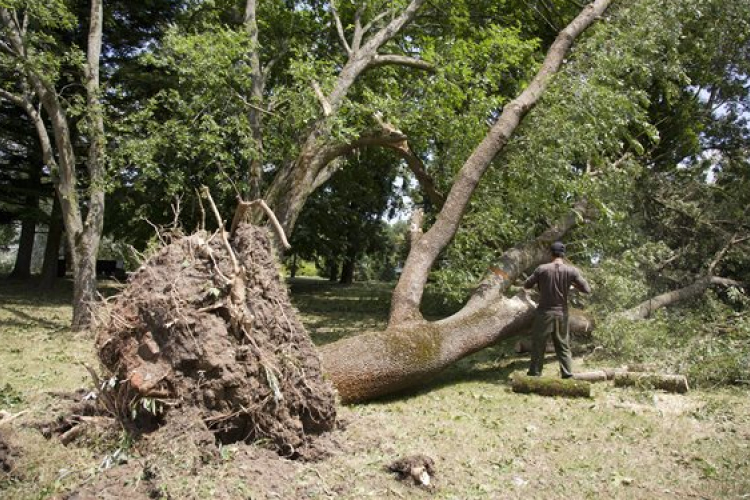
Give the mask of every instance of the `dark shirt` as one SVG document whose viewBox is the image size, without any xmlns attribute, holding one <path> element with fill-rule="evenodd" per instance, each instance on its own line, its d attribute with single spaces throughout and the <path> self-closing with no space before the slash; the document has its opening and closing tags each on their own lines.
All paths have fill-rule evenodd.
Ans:
<svg viewBox="0 0 750 500">
<path fill-rule="evenodd" d="M 567 306 L 568 291 L 571 285 L 584 293 L 590 293 L 590 287 L 583 277 L 578 269 L 561 261 L 555 261 L 539 266 L 529 278 L 524 282 L 524 288 L 531 288 L 535 285 L 539 285 L 540 299 L 537 310 L 559 315 L 567 314 L 568 304 Z"/>
</svg>

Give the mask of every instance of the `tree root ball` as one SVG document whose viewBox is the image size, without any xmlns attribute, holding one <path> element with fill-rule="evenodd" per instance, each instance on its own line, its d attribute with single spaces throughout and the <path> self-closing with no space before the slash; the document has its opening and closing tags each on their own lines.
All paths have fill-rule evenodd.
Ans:
<svg viewBox="0 0 750 500">
<path fill-rule="evenodd" d="M 261 440 L 284 456 L 297 456 L 309 443 L 310 437 L 332 429 L 335 423 L 335 393 L 331 385 L 323 379 L 318 354 L 290 302 L 285 285 L 281 282 L 269 237 L 265 229 L 243 223 L 227 242 L 218 234 L 201 232 L 179 239 L 164 247 L 132 275 L 125 290 L 109 304 L 108 313 L 97 331 L 97 350 L 101 362 L 128 391 L 112 391 L 110 398 L 115 407 L 145 408 L 154 413 L 164 413 L 159 423 L 169 425 L 169 414 L 187 406 L 197 408 L 204 422 L 222 443 Z"/>
</svg>

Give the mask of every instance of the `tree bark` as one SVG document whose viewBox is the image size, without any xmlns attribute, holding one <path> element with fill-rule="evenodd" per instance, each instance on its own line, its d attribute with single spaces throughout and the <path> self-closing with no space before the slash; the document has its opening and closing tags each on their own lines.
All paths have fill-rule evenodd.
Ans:
<svg viewBox="0 0 750 500">
<path fill-rule="evenodd" d="M 535 377 L 518 374 L 514 374 L 511 387 L 514 392 L 527 394 L 531 393 L 546 396 L 557 396 L 577 398 L 578 397 L 591 398 L 591 384 L 587 381 L 572 379 L 566 379 L 542 377 Z"/>
<path fill-rule="evenodd" d="M 606 381 L 610 379 L 606 371 L 602 370 L 595 370 L 597 371 L 582 372 L 574 373 L 572 377 L 576 380 L 581 380 L 589 382 L 597 382 Z"/>
<path fill-rule="evenodd" d="M 538 100 L 548 85 L 550 77 L 558 70 L 574 39 L 598 18 L 609 4 L 611 0 L 597 0 L 587 6 L 560 34 L 551 47 L 539 72 L 525 90 L 506 106 L 500 118 L 463 166 L 432 228 L 414 242 L 393 296 L 389 324 L 385 331 L 365 334 L 323 346 L 321 351 L 324 370 L 338 391 L 343 402 L 360 401 L 401 390 L 423 382 L 457 360 L 484 348 L 496 341 L 516 334 L 529 326 L 535 306 L 524 293 L 508 299 L 503 293 L 522 271 L 544 260 L 550 237 L 557 239 L 580 219 L 579 213 L 573 214 L 532 242 L 513 249 L 501 258 L 502 265 L 482 285 L 463 309 L 451 317 L 435 322 L 426 322 L 418 311 L 429 271 L 437 257 L 454 236 L 474 190 L 493 158 L 503 147 L 526 113 Z"/>
<path fill-rule="evenodd" d="M 31 265 L 35 234 L 35 229 L 36 225 L 35 221 L 28 219 L 23 219 L 21 226 L 21 231 L 19 239 L 18 250 L 13 269 L 9 276 L 12 279 L 28 279 L 31 274 Z"/>
<path fill-rule="evenodd" d="M 54 196 L 53 206 L 48 227 L 48 232 L 46 245 L 39 286 L 41 290 L 49 291 L 53 288 L 58 276 L 59 255 L 60 245 L 62 240 L 64 227 L 62 221 L 59 200 Z"/>
</svg>

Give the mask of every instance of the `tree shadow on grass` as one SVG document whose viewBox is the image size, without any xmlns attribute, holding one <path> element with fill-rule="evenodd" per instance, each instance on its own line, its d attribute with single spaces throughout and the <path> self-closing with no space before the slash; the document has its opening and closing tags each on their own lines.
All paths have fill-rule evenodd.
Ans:
<svg viewBox="0 0 750 500">
<path fill-rule="evenodd" d="M 68 327 L 67 323 L 54 322 L 40 317 L 31 315 L 23 311 L 6 305 L 0 306 L 0 310 L 5 311 L 15 316 L 17 319 L 6 319 L 2 321 L 5 326 L 13 326 L 27 328 L 28 326 L 49 330 L 49 333 L 57 333 L 55 332 L 66 330 Z"/>
</svg>

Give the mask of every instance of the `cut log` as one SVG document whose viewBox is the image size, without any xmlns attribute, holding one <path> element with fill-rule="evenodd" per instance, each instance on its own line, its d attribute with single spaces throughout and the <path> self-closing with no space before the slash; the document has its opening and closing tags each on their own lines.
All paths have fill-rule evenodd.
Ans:
<svg viewBox="0 0 750 500">
<path fill-rule="evenodd" d="M 583 397 L 587 398 L 591 397 L 591 384 L 586 381 L 571 379 L 565 379 L 546 377 L 534 377 L 521 374 L 516 374 L 513 376 L 512 387 L 513 392 L 526 394 L 531 393 L 547 396 L 578 397 Z"/>
<path fill-rule="evenodd" d="M 614 380 L 615 376 L 621 373 L 625 373 L 629 370 L 626 368 L 608 368 L 603 370 L 606 374 L 608 380 Z"/>
<path fill-rule="evenodd" d="M 689 388 L 686 377 L 681 375 L 668 375 L 655 373 L 641 372 L 625 372 L 623 373 L 615 373 L 614 380 L 615 387 L 634 387 L 653 389 L 658 389 L 675 393 L 686 393 Z"/>
<path fill-rule="evenodd" d="M 610 380 L 609 379 L 607 372 L 603 370 L 597 370 L 595 371 L 574 373 L 572 377 L 576 380 L 580 380 L 590 382 L 598 382 Z"/>
</svg>

